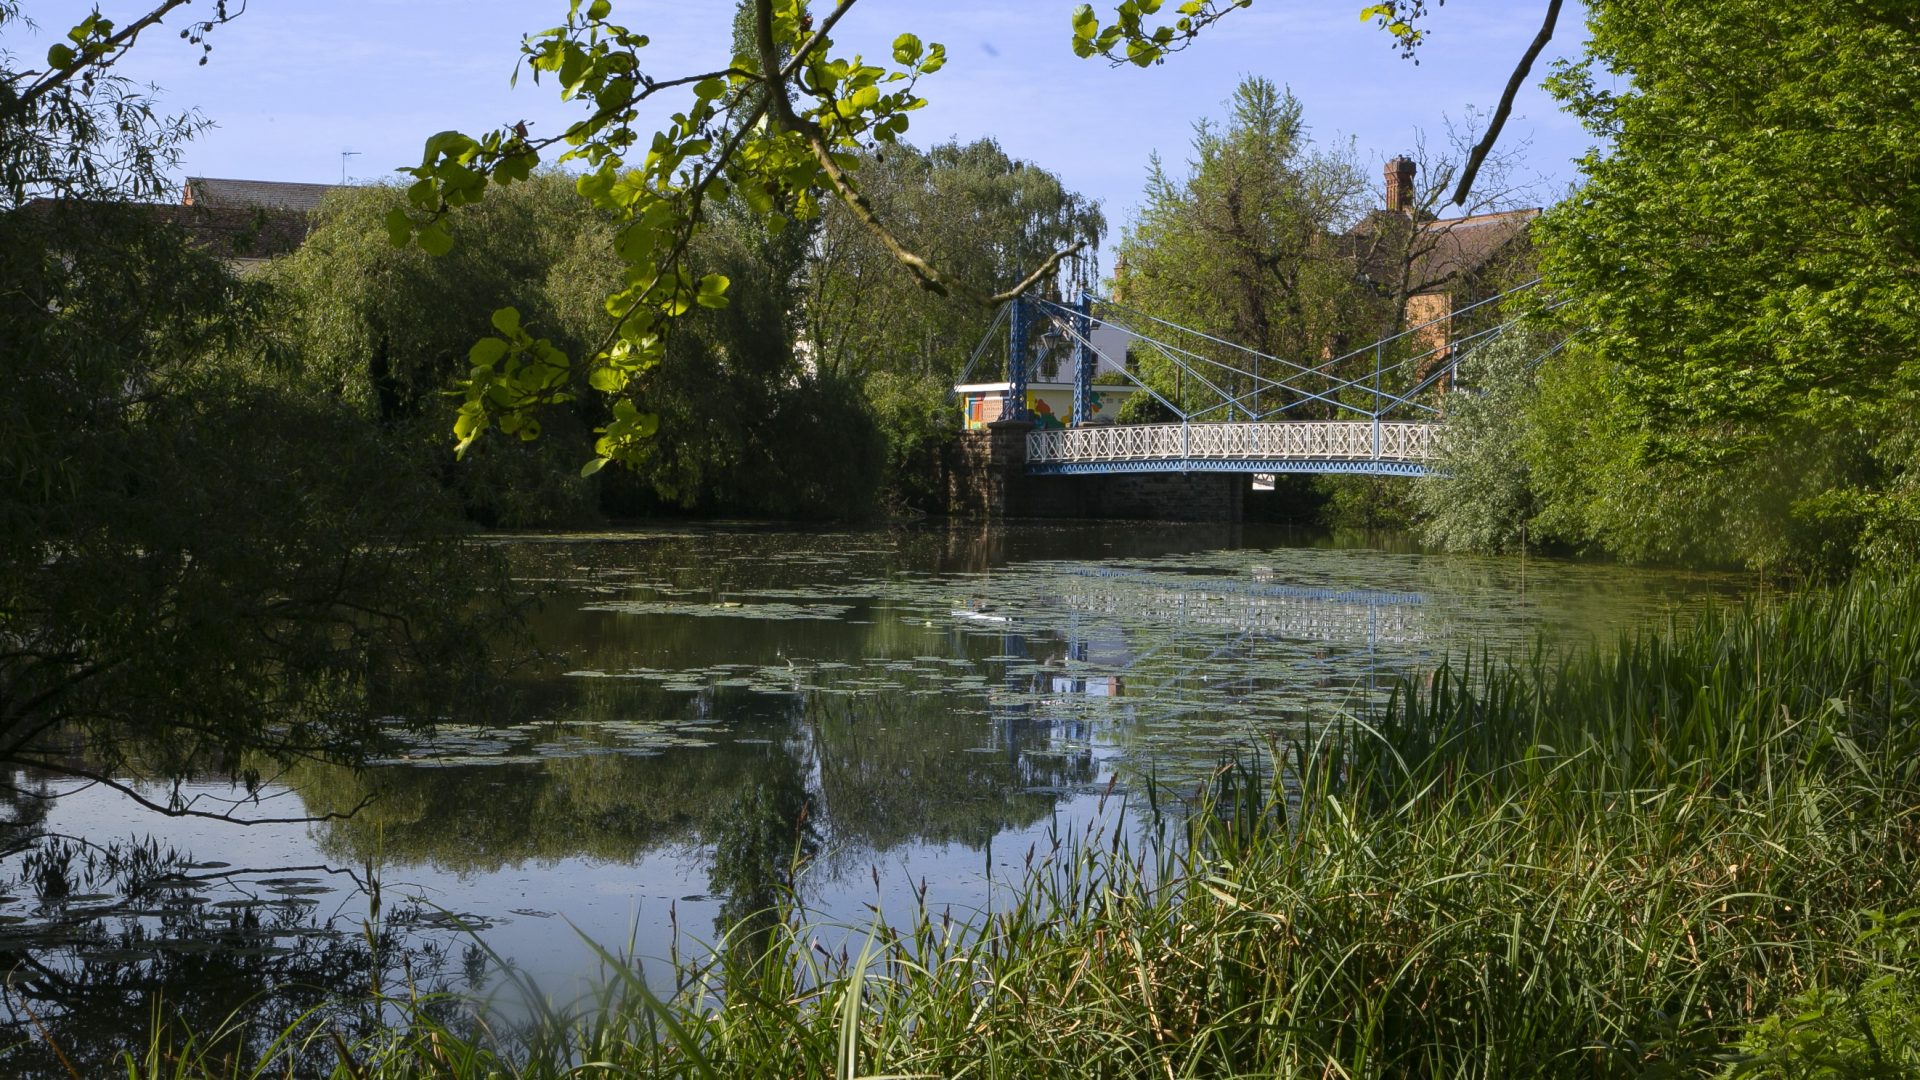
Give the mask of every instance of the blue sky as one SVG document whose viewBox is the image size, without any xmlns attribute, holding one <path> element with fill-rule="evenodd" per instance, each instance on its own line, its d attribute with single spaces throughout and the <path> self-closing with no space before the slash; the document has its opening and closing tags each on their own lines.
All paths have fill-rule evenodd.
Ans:
<svg viewBox="0 0 1920 1080">
<path fill-rule="evenodd" d="M 1258 74 L 1290 87 L 1302 101 L 1314 139 L 1322 144 L 1353 142 L 1358 160 L 1376 178 L 1384 159 L 1409 149 L 1423 129 L 1430 147 L 1444 147 L 1446 118 L 1491 106 L 1537 26 L 1542 0 L 1459 0 L 1434 10 L 1419 65 L 1400 59 L 1383 33 L 1358 19 L 1361 0 L 1257 0 L 1163 65 L 1144 70 L 1076 59 L 1068 46 L 1071 0 L 985 0 L 937 4 L 926 0 L 862 0 L 839 26 L 838 50 L 885 57 L 894 34 L 908 30 L 948 46 L 950 64 L 921 85 L 930 107 L 915 115 L 909 138 L 920 144 L 992 135 L 1011 153 L 1060 173 L 1069 186 L 1102 201 L 1116 230 L 1138 203 L 1150 155 L 1157 150 L 1172 167 L 1184 160 L 1195 119 L 1216 115 L 1242 76 Z M 198 66 L 199 50 L 176 37 L 179 26 L 211 5 L 205 0 L 175 13 L 122 63 L 122 74 L 160 86 L 169 109 L 197 108 L 218 125 L 188 149 L 184 174 L 320 182 L 339 182 L 343 165 L 354 180 L 378 179 L 415 160 L 426 136 L 449 127 L 474 132 L 526 118 L 536 133 L 555 131 L 573 116 L 550 86 L 508 85 L 521 34 L 560 22 L 565 0 L 252 0 L 241 19 L 216 31 L 210 63 Z M 616 17 L 653 37 L 645 69 L 662 78 L 725 64 L 732 0 L 615 0 Z M 1563 194 L 1589 139 L 1541 91 L 1528 88 L 1502 142 L 1531 141 L 1523 163 L 1540 181 L 1534 203 Z M 10 32 L 5 48 L 30 62 L 93 5 L 57 0 L 25 5 L 39 33 Z M 1553 57 L 1576 54 L 1583 40 L 1583 13 L 1570 5 L 1534 83 Z M 123 22 L 148 9 L 146 4 L 102 0 L 103 13 Z"/>
</svg>

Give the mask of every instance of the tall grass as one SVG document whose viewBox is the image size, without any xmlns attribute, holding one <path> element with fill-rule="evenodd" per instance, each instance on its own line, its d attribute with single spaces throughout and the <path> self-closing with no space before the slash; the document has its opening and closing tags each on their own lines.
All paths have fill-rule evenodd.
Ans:
<svg viewBox="0 0 1920 1080">
<path fill-rule="evenodd" d="M 1870 582 L 1639 635 L 1582 656 L 1442 671 L 1404 690 L 1383 710 L 1274 749 L 1264 768 L 1225 767 L 1199 799 L 1139 838 L 1064 843 L 1039 859 L 1015 905 L 967 926 L 926 911 L 903 927 L 875 922 L 864 949 L 827 952 L 798 914 L 784 911 L 767 937 L 684 969 L 681 993 L 663 1002 L 616 956 L 597 995 L 512 1028 L 484 1019 L 458 1029 L 425 1019 L 376 1043 L 340 1048 L 339 1077 L 1256 1076 L 1344 1077 L 1707 1076 L 1760 1058 L 1778 1014 L 1863 987 L 1910 993 L 1914 950 L 1890 952 L 1880 911 L 1914 907 L 1920 820 L 1920 582 Z"/>
</svg>

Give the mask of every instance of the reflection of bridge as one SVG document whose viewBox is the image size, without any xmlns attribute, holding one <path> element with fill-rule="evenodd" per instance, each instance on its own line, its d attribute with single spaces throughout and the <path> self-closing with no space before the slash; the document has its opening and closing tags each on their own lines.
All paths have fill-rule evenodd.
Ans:
<svg viewBox="0 0 1920 1080">
<path fill-rule="evenodd" d="M 997 745 L 1030 751 L 1038 738 L 1056 752 L 1104 756 L 1127 738 L 1104 725 L 1126 723 L 1144 708 L 1152 715 L 1226 718 L 1252 709 L 1268 713 L 1301 695 L 1342 702 L 1382 692 L 1409 660 L 1427 653 L 1435 627 L 1424 592 L 1312 586 L 1118 566 L 1076 568 L 1048 567 L 1048 573 L 1068 576 L 1031 605 L 1037 610 L 1006 618 L 998 625 L 999 659 L 1007 664 L 1000 683 L 992 692 L 993 712 L 1006 730 Z"/>
<path fill-rule="evenodd" d="M 1201 584 L 1192 588 L 1161 588 L 1123 594 L 1093 590 L 1060 596 L 1059 601 L 1071 611 L 1099 615 L 1126 615 L 1144 617 L 1164 627 L 1208 626 L 1257 637 L 1361 645 L 1371 648 L 1379 644 L 1423 645 L 1431 635 L 1417 611 L 1418 600 L 1372 604 L 1359 597 L 1328 599 L 1293 596 L 1272 596 L 1215 590 Z"/>
<path fill-rule="evenodd" d="M 1163 630 L 1202 626 L 1258 637 L 1372 646 L 1383 644 L 1422 646 L 1429 642 L 1431 629 L 1422 613 L 1428 598 L 1423 592 L 1309 586 L 1214 577 L 1199 577 L 1118 567 L 1049 568 L 1049 572 L 1080 579 L 1047 598 L 1047 603 L 1070 614 L 1066 625 L 1027 614 L 1017 616 L 955 611 L 955 616 L 992 624 L 1010 639 L 1051 632 L 1064 637 L 1071 657 L 1084 661 L 1084 630 L 1105 620 L 1083 623 L 1079 615 L 1112 617 L 1123 638 L 1129 626 L 1142 625 Z M 1115 663 L 1117 669 L 1130 667 L 1132 660 Z"/>
</svg>

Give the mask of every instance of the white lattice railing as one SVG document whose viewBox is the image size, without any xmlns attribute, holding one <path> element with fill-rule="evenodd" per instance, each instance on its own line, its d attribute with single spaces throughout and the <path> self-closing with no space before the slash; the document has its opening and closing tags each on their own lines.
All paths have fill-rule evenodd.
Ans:
<svg viewBox="0 0 1920 1080">
<path fill-rule="evenodd" d="M 1235 460 L 1316 459 L 1425 461 L 1433 457 L 1441 425 L 1434 423 L 1382 423 L 1362 422 L 1301 422 L 1117 425 L 1031 431 L 1027 436 L 1028 463 L 1209 459 Z"/>
</svg>

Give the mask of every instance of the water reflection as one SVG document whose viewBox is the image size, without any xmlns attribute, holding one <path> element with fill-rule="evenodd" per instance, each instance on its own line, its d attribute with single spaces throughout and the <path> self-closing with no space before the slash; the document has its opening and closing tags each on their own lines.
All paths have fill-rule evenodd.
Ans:
<svg viewBox="0 0 1920 1080">
<path fill-rule="evenodd" d="M 1465 653 L 1582 640 L 1733 593 L 1737 580 L 1572 565 L 1445 559 L 1235 527 L 1097 525 L 985 530 L 967 527 L 848 533 L 713 528 L 515 540 L 508 545 L 521 582 L 543 599 L 530 628 L 544 659 L 520 668 L 510 693 L 488 710 L 454 716 L 363 772 L 305 764 L 284 779 L 312 815 L 366 807 L 346 820 L 256 831 L 257 843 L 289 861 L 376 868 L 391 895 L 424 897 L 389 962 L 358 952 L 352 935 L 281 932 L 275 911 L 348 911 L 353 888 L 331 878 L 309 885 L 320 904 L 258 909 L 267 959 L 249 962 L 229 925 L 250 909 L 208 903 L 124 908 L 133 922 L 85 932 L 85 950 L 24 891 L 0 899 L 10 966 L 65 965 L 123 1004 L 111 1008 L 62 990 L 121 1035 L 142 1030 L 130 1002 L 146 992 L 211 995 L 197 1019 L 281 979 L 336 991 L 353 988 L 348 971 L 457 955 L 462 941 L 445 912 L 485 928 L 489 943 L 525 966 L 561 976 L 593 966 L 575 932 L 663 957 L 676 929 L 751 942 L 775 901 L 791 896 L 822 917 L 863 922 L 869 905 L 917 903 L 925 880 L 933 902 L 976 907 L 989 899 L 996 856 L 1048 835 L 1061 818 L 1112 813 L 1098 795 L 1152 776 L 1205 775 L 1222 758 L 1380 699 L 1398 677 Z M 55 804 L 17 797 L 10 812 L 20 824 L 102 838 L 152 828 L 197 857 L 233 859 L 234 833 L 111 813 L 91 792 Z"/>
<path fill-rule="evenodd" d="M 339 873 L 322 865 L 247 871 L 216 862 L 202 863 L 154 841 L 96 843 L 45 833 L 37 838 L 14 837 L 20 857 L 1 897 L 11 913 L 0 918 L 0 969 L 6 977 L 0 1000 L 0 1031 L 8 1077 L 108 1076 L 125 1068 L 119 1056 L 200 1046 L 213 1060 L 254 1060 L 296 1023 L 326 1024 L 350 1041 L 372 1033 L 382 1016 L 365 998 L 376 985 L 413 987 L 425 993 L 475 984 L 480 969 L 447 940 L 414 932 L 435 914 L 408 904 L 383 916 L 363 903 L 355 913 L 331 906 L 341 889 L 327 880 Z M 317 1046 L 286 1049 L 281 1064 L 297 1074 L 322 1071 L 333 1063 L 333 1049 Z M 44 792 L 47 782 L 15 777 Z M 351 894 L 368 895 L 356 882 Z"/>
<path fill-rule="evenodd" d="M 793 891 L 799 869 L 819 851 L 821 837 L 812 817 L 813 799 L 795 756 L 770 753 L 759 764 L 758 775 L 724 808 L 713 825 L 712 854 L 708 875 L 710 890 L 725 897 L 713 926 L 719 938 L 758 954 Z"/>
</svg>

